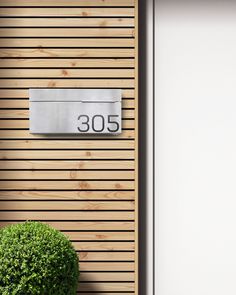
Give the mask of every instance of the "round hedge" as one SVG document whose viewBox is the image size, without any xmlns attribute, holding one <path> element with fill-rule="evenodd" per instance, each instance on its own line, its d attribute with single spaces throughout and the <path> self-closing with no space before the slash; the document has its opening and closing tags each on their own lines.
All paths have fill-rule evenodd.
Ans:
<svg viewBox="0 0 236 295">
<path fill-rule="evenodd" d="M 70 241 L 60 232 L 52 228 L 45 224 L 38 222 L 26 222 L 21 224 L 11 225 L 0 230 L 0 294 L 5 295 L 25 295 L 29 294 L 34 295 L 38 294 L 43 295 L 75 295 L 76 293 L 79 275 L 78 260 L 77 255 Z"/>
</svg>

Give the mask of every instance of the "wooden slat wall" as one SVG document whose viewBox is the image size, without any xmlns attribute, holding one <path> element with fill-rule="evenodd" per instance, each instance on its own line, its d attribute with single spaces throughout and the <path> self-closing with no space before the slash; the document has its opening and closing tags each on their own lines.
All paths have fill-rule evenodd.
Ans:
<svg viewBox="0 0 236 295">
<path fill-rule="evenodd" d="M 39 220 L 49 224 L 65 233 L 72 241 L 80 257 L 81 281 L 78 294 L 90 294 L 123 295 L 138 294 L 138 218 L 138 196 L 137 115 L 137 0 L 0 0 L 0 223 L 1 227 L 26 220 Z M 123 133 L 119 136 L 45 136 L 29 134 L 29 111 L 28 91 L 29 87 L 70 88 L 121 88 L 123 92 Z"/>
</svg>

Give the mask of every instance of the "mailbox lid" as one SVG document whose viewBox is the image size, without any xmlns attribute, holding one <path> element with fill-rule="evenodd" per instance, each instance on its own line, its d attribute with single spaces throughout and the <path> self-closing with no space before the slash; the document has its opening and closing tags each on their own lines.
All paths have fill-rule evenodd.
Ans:
<svg viewBox="0 0 236 295">
<path fill-rule="evenodd" d="M 30 102 L 117 102 L 121 101 L 121 89 L 37 89 L 31 88 L 33 89 L 29 89 L 29 94 Z"/>
</svg>

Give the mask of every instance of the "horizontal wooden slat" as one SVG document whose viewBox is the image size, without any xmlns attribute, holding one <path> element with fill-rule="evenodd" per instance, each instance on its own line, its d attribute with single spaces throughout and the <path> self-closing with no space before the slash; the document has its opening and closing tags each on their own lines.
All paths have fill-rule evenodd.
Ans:
<svg viewBox="0 0 236 295">
<path fill-rule="evenodd" d="M 17 16 L 24 17 L 22 16 L 29 17 L 38 16 L 45 17 L 94 17 L 99 16 L 104 17 L 108 16 L 112 17 L 127 17 L 134 16 L 134 8 L 111 8 L 113 7 L 107 8 L 73 8 L 73 9 L 65 7 L 59 8 L 55 8 L 47 7 L 45 8 L 0 8 L 0 16 L 15 17 L 19 17 Z"/>
<path fill-rule="evenodd" d="M 93 68 L 91 69 L 98 68 L 130 68 L 134 67 L 134 60 L 132 59 L 113 58 L 101 59 L 94 59 L 96 58 L 90 59 L 60 59 L 59 63 L 57 59 L 47 59 L 42 58 L 38 59 L 9 59 L 5 58 L 0 61 L 0 68 L 33 68 L 31 67 L 41 68 Z M 1 38 L 0 41 L 1 44 Z"/>
<path fill-rule="evenodd" d="M 95 88 L 134 88 L 134 79 L 0 79 L 0 88 L 24 88 L 41 87 L 46 88 L 65 87 L 74 88 L 78 87 Z"/>
<path fill-rule="evenodd" d="M 58 159 L 60 160 L 40 160 L 34 160 L 0 160 L 0 169 L 26 169 L 30 170 L 35 169 L 43 169 L 66 170 L 82 170 L 87 169 L 91 170 L 96 169 L 112 170 L 116 169 L 120 170 L 121 169 L 134 169 L 134 161 L 118 160 L 120 161 L 106 160 L 88 160 L 90 161 L 84 160 L 73 160 L 69 161 Z"/>
<path fill-rule="evenodd" d="M 88 251 L 97 250 L 116 251 L 132 251 L 135 249 L 135 245 L 133 241 L 121 241 L 123 242 L 115 241 L 82 241 L 76 242 L 78 241 L 73 241 L 73 245 L 77 252 L 78 251 Z"/>
<path fill-rule="evenodd" d="M 29 47 L 38 48 L 48 48 L 48 47 L 52 48 L 63 47 L 72 48 L 76 49 L 80 47 L 87 48 L 93 47 L 97 49 L 99 54 L 99 48 L 101 47 L 105 48 L 106 47 L 110 48 L 121 47 L 134 47 L 134 38 L 65 38 L 67 39 L 59 38 L 40 38 L 36 39 L 32 38 L 0 38 L 0 48 L 3 47 L 3 48 L 16 47 L 25 48 Z M 116 56 L 116 50 L 113 54 L 113 56 Z M 74 53 L 75 56 L 77 49 Z M 74 56 L 71 54 L 72 58 Z M 53 57 L 53 55 L 50 56 Z M 94 52 L 95 55 L 95 51 Z"/>
<path fill-rule="evenodd" d="M 134 253 L 132 252 L 82 252 L 78 254 L 80 262 L 81 261 L 122 261 L 134 261 Z"/>
<path fill-rule="evenodd" d="M 0 110 L 0 118 L 13 118 L 28 119 L 29 117 L 29 113 L 28 109 L 24 110 L 19 110 L 15 109 L 17 110 Z M 134 110 L 123 110 L 122 113 L 122 118 L 134 118 Z M 1 81 L 0 79 L 0 83 L 1 85 Z M 1 121 L 0 123 L 1 125 Z"/>
<path fill-rule="evenodd" d="M 88 273 L 82 272 L 80 275 L 80 282 L 84 282 L 105 281 L 103 282 L 113 281 L 113 282 L 117 281 L 121 282 L 122 281 L 134 281 L 134 273 L 132 272 L 117 272 L 111 273 L 113 272 L 98 273 L 94 272 Z"/>
<path fill-rule="evenodd" d="M 11 202 L 7 201 L 0 201 L 0 210 L 5 210 L 9 211 L 14 210 L 56 210 L 60 211 L 69 210 L 82 210 L 86 211 L 87 210 L 91 211 L 92 210 L 96 211 L 105 210 L 134 210 L 134 201 L 117 201 L 115 202 L 109 201 L 59 201 L 55 202 L 51 201 L 39 201 L 15 201 Z M 6 172 L 1 172 L 0 176 L 2 180 L 2 174 Z"/>
<path fill-rule="evenodd" d="M 39 69 L 1 69 L 0 74 L 0 78 L 13 78 L 11 77 L 20 78 L 69 78 L 67 79 L 74 78 L 130 78 L 134 77 L 134 69 L 117 69 L 43 69 L 45 70 Z M 0 64 L 1 66 L 1 61 Z"/>
<path fill-rule="evenodd" d="M 119 221 L 120 222 L 115 221 L 105 222 L 101 221 L 89 222 L 84 221 L 82 222 L 76 222 L 61 221 L 57 222 L 44 222 L 55 228 L 61 231 L 75 231 L 73 230 L 82 231 L 92 231 L 101 230 L 105 231 L 107 230 L 112 231 L 116 231 L 120 230 L 121 231 L 134 230 L 134 222 L 130 221 L 129 222 Z M 102 251 L 109 250 L 133 250 L 133 247 L 131 247 L 127 244 L 128 242 L 127 241 L 125 245 L 121 243 L 121 248 L 114 248 L 115 244 L 110 245 L 102 244 L 103 246 L 101 247 L 97 244 L 96 248 L 88 249 L 84 246 L 82 247 L 78 241 L 76 250 L 88 250 L 86 251 L 93 250 L 104 250 Z M 9 225 L 19 223 L 17 222 L 12 222 L 6 221 L 8 222 L 0 222 L 0 228 L 2 228 Z M 0 202 L 0 208 L 2 208 L 1 206 L 2 202 Z M 13 202 L 8 202 L 11 203 Z"/>
<path fill-rule="evenodd" d="M 0 180 L 0 189 L 3 190 L 40 190 L 38 189 L 47 190 L 63 189 L 66 190 L 111 190 L 109 189 L 121 190 L 134 189 L 134 181 L 128 181 L 91 181 L 88 180 L 84 181 L 56 181 L 52 180 L 50 181 L 46 180 L 42 181 L 8 181 Z"/>
<path fill-rule="evenodd" d="M 50 139 L 50 136 L 36 135 L 35 133 L 34 135 L 29 133 L 29 131 L 21 130 L 0 130 L 0 138 L 5 139 L 3 138 L 10 139 L 44 139 Z M 98 135 L 94 136 L 86 136 L 86 139 L 92 139 L 98 138 L 103 139 L 101 138 L 113 140 L 124 138 L 122 139 L 130 139 L 134 137 L 134 131 L 132 130 L 123 130 L 121 135 L 115 136 L 109 136 L 111 137 Z M 56 139 L 76 139 L 81 139 L 85 137 L 83 136 L 75 135 L 71 136 L 67 135 L 69 136 L 51 136 L 51 138 Z"/>
<path fill-rule="evenodd" d="M 134 37 L 134 30 L 130 28 L 70 28 L 69 30 L 64 28 L 0 28 L 0 36 L 3 37 L 32 37 L 36 38 L 41 37 L 66 37 L 64 36 L 71 37 L 112 37 Z M 1 15 L 1 9 L 0 12 Z"/>
<path fill-rule="evenodd" d="M 64 18 L 66 19 L 60 18 L 2 18 L 0 21 L 0 27 L 65 27 L 63 28 L 70 27 L 98 27 L 102 28 L 109 27 L 134 27 L 134 18 Z M 0 2 L 0 8 L 2 3 Z"/>
<path fill-rule="evenodd" d="M 18 49 L 0 49 L 0 58 L 10 58 L 8 57 L 15 58 L 46 58 L 44 57 L 51 58 L 85 58 L 98 57 L 105 58 L 116 57 L 118 58 L 127 57 L 131 58 L 134 57 L 134 50 L 130 48 L 119 48 L 114 49 L 100 48 L 87 48 L 81 49 L 79 48 L 75 50 L 70 48 L 56 49 L 39 48 L 27 49 L 22 48 Z M 64 47 L 67 43 L 65 41 Z"/>
<path fill-rule="evenodd" d="M 0 99 L 0 108 L 5 108 L 3 109 L 10 108 L 14 108 L 12 109 L 21 108 L 29 108 L 29 100 L 19 99 L 11 100 L 13 99 Z M 134 108 L 134 100 L 132 99 L 123 99 L 122 102 L 122 108 Z M 1 69 L 0 73 L 2 71 Z M 1 121 L 0 123 L 2 123 Z"/>
<path fill-rule="evenodd" d="M 48 147 L 49 148 L 53 148 L 55 144 L 48 142 L 44 142 L 44 143 L 40 145 L 40 142 L 36 143 L 37 142 L 25 142 L 16 142 L 15 140 L 15 146 L 13 146 L 13 142 L 9 142 L 9 146 L 5 143 L 5 145 L 3 141 L 0 141 L 0 148 L 8 147 L 9 148 L 40 148 L 44 149 Z M 0 129 L 29 129 L 29 120 L 19 119 L 12 119 L 14 120 L 9 119 L 5 120 L 1 119 L 0 122 Z M 108 141 L 103 143 L 99 142 L 96 144 L 96 148 L 104 147 L 105 148 L 115 148 L 113 149 L 122 148 L 130 148 L 134 147 L 134 143 L 130 142 L 118 141 L 117 140 L 116 145 L 110 141 Z M 61 144 L 60 148 L 80 148 L 84 147 L 86 150 L 86 148 L 95 147 L 91 144 L 82 143 L 78 141 L 66 142 L 68 143 L 60 141 L 60 145 Z M 123 120 L 122 121 L 122 128 L 125 129 L 130 128 L 135 128 L 135 124 L 134 120 L 129 120 L 125 119 Z"/>
<path fill-rule="evenodd" d="M 100 149 L 130 149 L 134 148 L 134 141 L 127 141 L 117 140 L 113 142 L 110 140 L 100 140 L 102 141 L 97 140 L 96 143 L 91 140 L 69 140 L 71 141 L 66 140 L 62 141 L 63 140 L 47 140 L 49 141 L 41 140 L 36 140 L 38 141 L 32 140 L 0 140 L 0 149 L 42 149 L 40 150 L 49 149 L 57 149 L 58 147 L 61 149 L 95 149 L 93 148 Z M 6 126 L 7 122 L 12 122 L 19 125 L 18 127 L 23 128 L 28 128 L 29 120 L 0 120 L 0 128 L 13 127 L 17 127 L 16 125 L 7 125 Z M 132 119 L 127 121 L 133 123 Z M 21 122 L 26 123 L 26 125 L 21 124 Z M 129 125 L 129 127 L 133 127 L 133 125 Z M 77 167 L 79 169 L 79 162 Z M 83 165 L 82 166 L 83 169 Z"/>
<path fill-rule="evenodd" d="M 85 212 L 81 211 L 74 212 L 70 211 L 61 212 L 47 211 L 10 211 L 6 212 L 0 212 L 0 220 L 41 220 L 39 221 L 48 220 L 69 220 L 67 221 L 74 220 L 134 220 L 134 212 L 119 211 L 115 212 L 114 211 L 108 212 L 110 211 L 104 212 L 105 211 L 97 212 L 90 211 Z M 96 237 L 99 239 L 104 240 L 104 234 Z"/>
<path fill-rule="evenodd" d="M 0 191 L 0 200 L 134 200 L 135 193 L 132 191 Z"/>
<path fill-rule="evenodd" d="M 134 240 L 134 236 L 135 236 L 134 232 L 116 232 L 112 231 L 108 232 L 109 231 L 103 232 L 102 231 L 96 232 L 80 232 L 74 231 L 76 232 L 65 232 L 65 235 L 70 239 L 74 241 L 75 240 L 79 241 L 84 240 L 93 240 L 91 241 L 98 240 L 103 240 L 101 241 L 109 240 L 107 241 L 114 240 L 112 241 L 119 240 Z"/>
<path fill-rule="evenodd" d="M 57 150 L 52 151 L 34 150 L 28 150 L 27 153 L 23 150 L 0 150 L 0 159 L 26 159 L 24 158 L 33 159 L 134 159 L 134 151 L 118 150 L 120 151 L 110 150 L 92 150 L 86 151 L 82 150 L 70 151 L 70 152 L 62 150 L 57 151 Z"/>
<path fill-rule="evenodd" d="M 124 179 L 130 180 L 134 179 L 134 171 L 54 171 L 39 171 L 0 171 L 0 179 L 5 180 L 3 179 L 13 180 L 17 179 L 18 180 L 36 180 L 40 179 L 57 180 L 59 179 L 64 180 L 83 180 L 92 179 L 96 180 L 109 179 L 117 179 L 115 180 Z"/>
<path fill-rule="evenodd" d="M 0 89 L 0 98 L 5 98 L 3 99 L 10 98 L 8 99 L 15 98 L 29 98 L 29 90 L 27 89 Z M 122 98 L 133 98 L 134 96 L 134 90 L 132 89 L 122 89 Z"/>
<path fill-rule="evenodd" d="M 45 7 L 49 6 L 53 6 L 60 7 L 60 6 L 64 7 L 77 6 L 75 7 L 82 6 L 102 6 L 100 7 L 107 6 L 112 6 L 110 7 L 116 6 L 114 7 L 124 6 L 128 7 L 129 6 L 134 6 L 134 0 L 57 0 L 56 2 L 53 0 L 42 0 L 39 2 L 36 0 L 1 0 L 0 5 L 0 7 L 9 6 L 15 7 L 16 6 L 23 6 L 21 7 L 28 6 L 45 6 Z"/>
<path fill-rule="evenodd" d="M 99 295 L 103 293 L 100 292 L 106 292 L 111 291 L 118 292 L 116 291 L 123 292 L 127 291 L 132 292 L 134 292 L 134 283 L 123 283 L 125 282 L 117 283 L 118 282 L 112 283 L 110 282 L 105 284 L 103 283 L 96 282 L 94 286 L 94 287 L 89 283 L 80 283 L 79 288 L 79 293 L 77 294 L 80 294 L 80 292 L 94 292 L 94 288 L 96 288 L 96 290 Z M 121 294 L 123 295 L 123 293 Z"/>
<path fill-rule="evenodd" d="M 81 262 L 80 265 L 80 270 L 83 271 L 88 271 L 92 272 L 97 271 L 108 271 L 112 272 L 117 271 L 134 271 L 134 263 L 132 262 L 109 262 L 89 262 L 91 263 L 85 262 Z M 101 294 L 100 292 L 99 295 Z"/>
</svg>

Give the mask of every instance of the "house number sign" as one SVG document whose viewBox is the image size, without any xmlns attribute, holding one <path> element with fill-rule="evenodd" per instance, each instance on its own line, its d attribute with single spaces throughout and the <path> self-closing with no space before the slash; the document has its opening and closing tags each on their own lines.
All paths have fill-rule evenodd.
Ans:
<svg viewBox="0 0 236 295">
<path fill-rule="evenodd" d="M 121 90 L 117 89 L 29 89 L 30 105 L 30 133 L 43 134 L 67 134 L 111 134 L 115 135 L 121 133 Z"/>
</svg>

